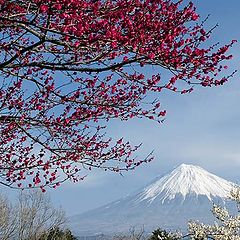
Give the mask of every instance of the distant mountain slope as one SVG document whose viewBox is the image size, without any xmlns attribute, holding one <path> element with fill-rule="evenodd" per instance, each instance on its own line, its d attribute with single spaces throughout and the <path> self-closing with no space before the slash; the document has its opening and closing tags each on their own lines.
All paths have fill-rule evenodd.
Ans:
<svg viewBox="0 0 240 240">
<path fill-rule="evenodd" d="M 195 219 L 206 222 L 213 221 L 211 213 L 212 201 L 223 203 L 229 194 L 234 184 L 206 171 L 198 166 L 182 164 L 170 173 L 156 180 L 141 190 L 136 193 L 123 198 L 99 208 L 75 216 L 70 219 L 70 225 L 73 231 L 79 235 L 87 235 L 104 233 L 108 234 L 128 231 L 130 227 L 137 226 L 144 226 L 145 229 L 150 231 L 160 226 L 164 228 L 172 229 L 185 228 L 188 220 Z"/>
<path fill-rule="evenodd" d="M 193 193 L 199 195 L 205 195 L 210 201 L 214 197 L 218 197 L 225 198 L 228 196 L 229 192 L 232 188 L 232 183 L 221 178 L 215 175 L 208 172 L 202 168 L 197 166 L 191 165 L 182 164 L 170 173 L 151 184 L 144 189 L 141 194 L 141 200 L 147 200 L 150 202 L 154 201 L 156 198 L 159 202 L 160 198 L 162 201 L 174 199 L 176 195 L 181 194 L 185 198 L 189 194 Z"/>
</svg>

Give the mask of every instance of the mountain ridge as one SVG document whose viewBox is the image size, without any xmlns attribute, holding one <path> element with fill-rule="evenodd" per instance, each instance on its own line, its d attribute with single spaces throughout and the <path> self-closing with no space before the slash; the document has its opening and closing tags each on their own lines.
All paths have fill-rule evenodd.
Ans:
<svg viewBox="0 0 240 240">
<path fill-rule="evenodd" d="M 194 193 L 198 195 L 206 195 L 210 201 L 212 196 L 216 196 L 226 198 L 230 190 L 232 189 L 233 185 L 231 182 L 217 176 L 208 172 L 202 168 L 198 166 L 192 165 L 182 164 L 176 168 L 171 172 L 162 177 L 158 180 L 146 187 L 143 194 L 145 199 L 151 199 L 148 201 L 153 201 L 156 196 L 165 190 L 166 193 L 164 198 L 173 199 L 177 193 L 181 193 L 185 198 L 187 194 Z M 199 182 L 202 181 L 203 183 Z"/>
<path fill-rule="evenodd" d="M 212 205 L 212 201 L 225 204 L 226 199 L 234 185 L 233 183 L 208 172 L 202 168 L 194 165 L 181 164 L 171 172 L 153 181 L 142 189 L 134 193 L 98 208 L 86 212 L 75 216 L 70 219 L 70 225 L 73 231 L 79 235 L 83 235 L 97 233 L 114 233 L 128 231 L 131 227 L 144 225 L 146 229 L 150 231 L 160 226 L 165 228 L 174 229 L 182 229 L 186 224 L 189 219 L 197 219 L 204 222 L 212 220 L 210 210 Z"/>
</svg>

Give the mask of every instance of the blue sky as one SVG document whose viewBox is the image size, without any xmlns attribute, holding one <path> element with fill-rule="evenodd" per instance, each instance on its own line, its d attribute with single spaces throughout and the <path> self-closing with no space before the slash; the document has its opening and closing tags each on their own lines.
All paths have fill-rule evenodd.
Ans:
<svg viewBox="0 0 240 240">
<path fill-rule="evenodd" d="M 221 87 L 213 88 L 196 88 L 193 93 L 185 95 L 180 95 L 169 93 L 159 96 L 163 107 L 167 109 L 167 118 L 164 124 L 160 125 L 151 121 L 143 120 L 135 120 L 123 123 L 118 121 L 112 122 L 109 127 L 108 133 L 117 138 L 123 137 L 135 144 L 140 143 L 144 144 L 138 153 L 139 157 L 143 157 L 154 149 L 155 160 L 149 164 L 143 165 L 132 172 L 127 173 L 122 176 L 112 173 L 107 173 L 100 171 L 91 172 L 83 182 L 76 184 L 67 183 L 57 190 L 48 190 L 55 205 L 61 205 L 68 215 L 76 214 L 102 205 L 124 196 L 138 189 L 145 185 L 157 176 L 165 174 L 181 163 L 194 164 L 201 166 L 207 170 L 229 180 L 240 182 L 240 110 L 239 106 L 240 98 L 240 77 L 238 72 L 227 84 Z M 202 19 L 211 13 L 207 25 L 212 26 L 218 22 L 219 26 L 214 33 L 213 41 L 224 44 L 236 38 L 239 42 L 231 50 L 234 56 L 230 64 L 230 70 L 239 69 L 240 64 L 240 20 L 239 16 L 240 0 L 214 0 L 206 1 L 194 0 Z M 13 194 L 10 189 L 3 189 L 10 194 Z"/>
</svg>

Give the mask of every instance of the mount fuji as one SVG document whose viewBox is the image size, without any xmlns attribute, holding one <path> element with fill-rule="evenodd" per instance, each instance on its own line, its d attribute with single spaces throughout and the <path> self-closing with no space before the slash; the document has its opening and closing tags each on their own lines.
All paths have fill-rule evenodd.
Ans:
<svg viewBox="0 0 240 240">
<path fill-rule="evenodd" d="M 107 234 L 126 232 L 132 227 L 143 227 L 147 231 L 151 231 L 159 227 L 166 229 L 178 229 L 185 230 L 189 220 L 198 220 L 207 223 L 214 221 L 211 212 L 212 202 L 216 203 L 225 204 L 228 196 L 233 188 L 234 184 L 209 172 L 198 166 L 182 164 L 165 176 L 156 179 L 144 188 L 135 193 L 99 208 L 71 217 L 69 223 L 74 233 L 80 236 L 83 236 L 102 233 Z"/>
</svg>

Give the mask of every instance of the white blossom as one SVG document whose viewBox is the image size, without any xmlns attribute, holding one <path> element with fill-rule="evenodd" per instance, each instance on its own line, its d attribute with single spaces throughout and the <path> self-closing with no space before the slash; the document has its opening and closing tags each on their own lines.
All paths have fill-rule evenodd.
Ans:
<svg viewBox="0 0 240 240">
<path fill-rule="evenodd" d="M 212 212 L 218 221 L 211 225 L 204 224 L 197 221 L 192 221 L 188 223 L 189 233 L 189 234 L 193 240 L 205 240 L 209 239 L 220 240 L 240 240 L 240 207 L 239 209 L 240 203 L 240 187 L 236 186 L 231 192 L 229 198 L 229 199 L 234 201 L 236 203 L 237 207 L 237 211 L 236 215 L 231 215 L 226 207 L 223 207 L 219 205 L 215 204 L 213 206 Z"/>
</svg>

